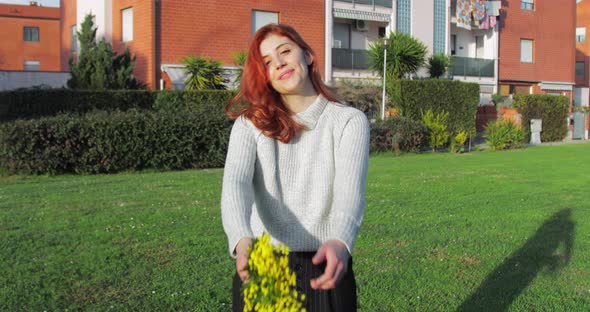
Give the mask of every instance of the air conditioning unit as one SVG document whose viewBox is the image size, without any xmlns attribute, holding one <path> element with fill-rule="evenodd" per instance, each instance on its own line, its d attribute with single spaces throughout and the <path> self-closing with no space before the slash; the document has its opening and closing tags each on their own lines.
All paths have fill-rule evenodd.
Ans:
<svg viewBox="0 0 590 312">
<path fill-rule="evenodd" d="M 360 32 L 364 32 L 369 30 L 369 27 L 367 21 L 363 20 L 356 20 L 355 23 L 356 30 Z"/>
<path fill-rule="evenodd" d="M 340 40 L 333 40 L 333 43 L 332 48 L 338 48 L 338 49 L 342 48 L 342 41 Z"/>
</svg>

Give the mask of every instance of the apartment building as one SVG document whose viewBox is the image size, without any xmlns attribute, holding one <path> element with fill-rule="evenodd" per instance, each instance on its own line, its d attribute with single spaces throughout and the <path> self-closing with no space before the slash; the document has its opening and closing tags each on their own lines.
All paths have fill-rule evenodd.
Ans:
<svg viewBox="0 0 590 312">
<path fill-rule="evenodd" d="M 60 59 L 60 12 L 59 8 L 39 7 L 33 0 L 28 6 L 22 5 L 0 4 L 0 43 L 0 70 L 5 71 L 60 71 L 61 66 Z"/>
<path fill-rule="evenodd" d="M 564 95 L 572 99 L 575 82 L 575 60 L 576 2 L 572 0 L 562 1 L 522 0 L 503 1 L 499 24 L 500 37 L 499 42 L 499 79 L 500 91 L 501 95 L 518 94 L 551 94 Z"/>
<path fill-rule="evenodd" d="M 62 36 L 62 61 L 76 51 L 75 31 L 87 13 L 95 14 L 95 23 L 98 27 L 97 36 L 102 37 L 109 41 L 118 52 L 122 52 L 127 46 L 136 58 L 135 76 L 153 89 L 168 88 L 181 88 L 186 77 L 181 59 L 190 55 L 209 57 L 222 62 L 223 66 L 229 69 L 235 67 L 232 58 L 233 53 L 246 50 L 256 30 L 267 23 L 284 23 L 293 25 L 318 54 L 319 65 L 324 68 L 324 48 L 325 44 L 324 29 L 324 2 L 316 0 L 219 1 L 215 0 L 186 1 L 178 0 L 143 1 L 139 0 L 123 0 L 119 1 L 105 0 L 92 1 L 74 0 L 61 0 L 61 10 L 63 17 L 61 32 Z"/>
</svg>

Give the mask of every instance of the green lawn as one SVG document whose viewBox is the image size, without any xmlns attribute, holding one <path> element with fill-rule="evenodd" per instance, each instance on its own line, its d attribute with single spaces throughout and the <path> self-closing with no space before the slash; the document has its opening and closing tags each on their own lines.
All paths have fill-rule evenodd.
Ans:
<svg viewBox="0 0 590 312">
<path fill-rule="evenodd" d="M 371 157 L 367 193 L 367 208 L 354 255 L 361 311 L 454 311 L 458 310 L 567 311 L 590 311 L 590 143 L 558 146 L 545 146 L 506 152 L 485 152 L 457 155 L 445 154 L 404 155 L 398 158 L 381 155 Z M 222 169 L 159 173 L 149 172 L 91 176 L 0 176 L 0 311 L 32 310 L 171 310 L 228 311 L 231 305 L 230 290 L 234 265 L 226 250 L 226 243 L 220 220 L 219 201 Z"/>
</svg>

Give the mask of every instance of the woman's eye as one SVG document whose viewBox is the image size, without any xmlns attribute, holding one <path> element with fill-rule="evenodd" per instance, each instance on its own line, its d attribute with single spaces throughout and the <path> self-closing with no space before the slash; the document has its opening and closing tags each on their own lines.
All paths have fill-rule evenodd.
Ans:
<svg viewBox="0 0 590 312">
<path fill-rule="evenodd" d="M 280 53 L 283 54 L 287 54 L 292 50 L 286 49 L 288 50 L 284 50 Z"/>
<path fill-rule="evenodd" d="M 266 64 L 264 65 L 268 67 L 271 63 L 271 61 L 267 61 L 263 64 Z"/>
</svg>

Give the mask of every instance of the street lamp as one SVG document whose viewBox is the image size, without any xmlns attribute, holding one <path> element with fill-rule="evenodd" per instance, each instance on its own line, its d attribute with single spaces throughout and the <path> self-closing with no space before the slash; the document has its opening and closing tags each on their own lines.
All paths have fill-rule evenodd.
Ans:
<svg viewBox="0 0 590 312">
<path fill-rule="evenodd" d="M 388 41 L 386 37 L 384 40 L 384 54 L 383 75 L 383 83 L 382 100 L 381 119 L 384 120 L 385 118 L 385 106 L 386 86 L 386 73 L 387 49 Z"/>
</svg>

